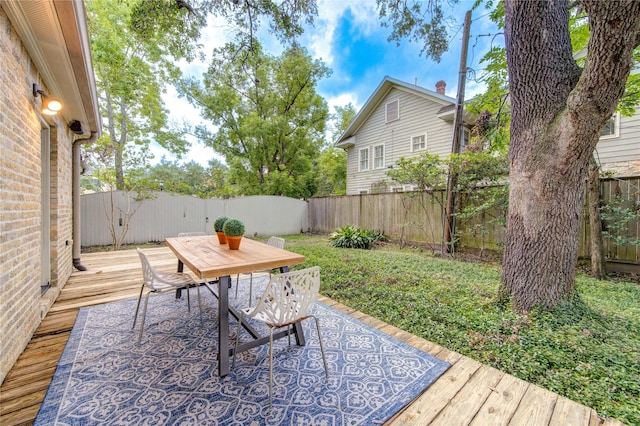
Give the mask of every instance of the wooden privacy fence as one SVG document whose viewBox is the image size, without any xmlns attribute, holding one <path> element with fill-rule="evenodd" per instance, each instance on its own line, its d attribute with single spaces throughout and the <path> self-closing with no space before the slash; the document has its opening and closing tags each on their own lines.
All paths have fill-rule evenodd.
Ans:
<svg viewBox="0 0 640 426">
<path fill-rule="evenodd" d="M 311 231 L 329 233 L 342 226 L 352 225 L 371 230 L 381 230 L 392 239 L 438 246 L 442 243 L 444 191 L 436 191 L 432 194 L 425 192 L 402 192 L 315 198 L 309 199 L 309 226 Z M 483 216 L 468 220 L 456 220 L 456 230 L 462 247 L 478 249 L 501 249 L 505 228 L 493 220 L 493 216 L 500 216 L 498 212 L 489 210 Z M 606 180 L 602 182 L 603 203 L 609 203 L 617 193 L 623 201 L 621 208 L 637 208 L 640 202 L 640 178 Z M 605 252 L 609 261 L 640 263 L 640 246 L 631 244 L 618 245 L 611 240 L 605 238 Z M 580 257 L 589 257 L 589 231 L 586 207 L 580 237 Z M 640 221 L 636 220 L 627 224 L 624 236 L 630 239 L 640 239 Z"/>
</svg>

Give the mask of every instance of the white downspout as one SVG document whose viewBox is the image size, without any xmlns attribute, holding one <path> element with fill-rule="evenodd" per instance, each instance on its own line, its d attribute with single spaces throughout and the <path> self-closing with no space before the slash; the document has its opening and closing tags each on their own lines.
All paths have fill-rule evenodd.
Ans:
<svg viewBox="0 0 640 426">
<path fill-rule="evenodd" d="M 100 132 L 92 132 L 90 137 L 75 140 L 72 149 L 72 185 L 73 229 L 73 245 L 72 249 L 73 261 L 73 266 L 80 271 L 86 271 L 87 269 L 81 262 L 80 256 L 81 250 L 81 227 L 80 188 L 81 162 L 80 150 L 82 145 L 95 142 L 100 135 Z"/>
</svg>

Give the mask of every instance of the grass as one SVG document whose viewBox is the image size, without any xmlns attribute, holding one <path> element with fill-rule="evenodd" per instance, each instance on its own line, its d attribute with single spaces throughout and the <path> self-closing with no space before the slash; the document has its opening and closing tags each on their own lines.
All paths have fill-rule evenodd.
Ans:
<svg viewBox="0 0 640 426">
<path fill-rule="evenodd" d="M 500 264 L 465 262 L 435 257 L 415 249 L 400 249 L 391 243 L 373 251 L 330 247 L 327 237 L 287 236 L 287 249 L 305 255 L 307 260 L 301 267 L 318 264 L 322 269 L 321 294 L 407 331 L 597 410 L 601 416 L 614 418 L 631 425 L 640 425 L 640 284 L 631 280 L 599 281 L 579 273 L 576 280 L 578 295 L 574 300 L 549 312 L 535 310 L 526 315 L 517 313 L 495 302 L 501 271 Z"/>
</svg>

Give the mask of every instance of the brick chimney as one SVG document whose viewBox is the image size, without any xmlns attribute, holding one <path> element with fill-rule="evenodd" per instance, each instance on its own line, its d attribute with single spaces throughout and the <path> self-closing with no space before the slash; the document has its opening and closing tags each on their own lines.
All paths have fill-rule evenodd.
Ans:
<svg viewBox="0 0 640 426">
<path fill-rule="evenodd" d="M 441 80 L 435 84 L 437 93 L 442 94 L 440 95 L 445 95 L 445 91 L 446 85 L 445 81 Z"/>
</svg>

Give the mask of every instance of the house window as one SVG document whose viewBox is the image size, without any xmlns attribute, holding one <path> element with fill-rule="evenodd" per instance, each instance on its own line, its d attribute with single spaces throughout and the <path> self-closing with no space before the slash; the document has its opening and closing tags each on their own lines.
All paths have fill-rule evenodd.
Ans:
<svg viewBox="0 0 640 426">
<path fill-rule="evenodd" d="M 365 149 L 361 149 L 359 152 L 359 169 L 360 171 L 364 171 L 369 169 L 369 150 L 370 149 L 366 148 Z"/>
<path fill-rule="evenodd" d="M 470 133 L 469 129 L 465 129 L 467 128 L 463 129 L 463 135 L 462 148 L 463 148 L 467 147 L 470 143 Z"/>
<path fill-rule="evenodd" d="M 617 137 L 619 136 L 619 113 L 616 113 L 611 117 L 602 130 L 600 135 L 600 139 L 605 139 Z"/>
<path fill-rule="evenodd" d="M 399 100 L 397 100 L 390 102 L 386 103 L 386 121 L 384 122 L 388 123 L 399 119 Z"/>
<path fill-rule="evenodd" d="M 426 136 L 424 133 L 423 135 L 413 136 L 411 139 L 411 151 L 416 151 L 425 150 L 426 148 Z"/>
<path fill-rule="evenodd" d="M 384 168 L 384 145 L 378 145 L 374 147 L 374 168 L 378 169 L 380 168 Z"/>
</svg>

